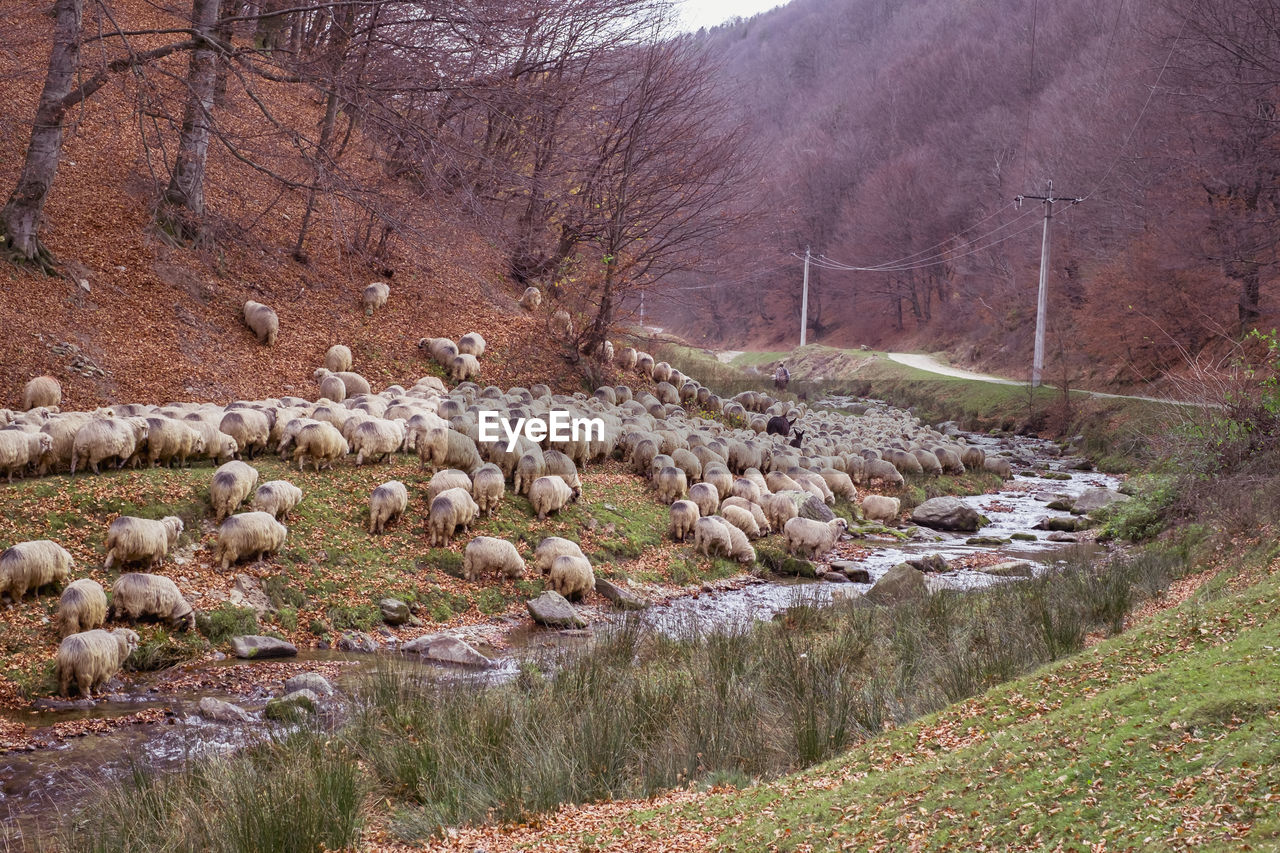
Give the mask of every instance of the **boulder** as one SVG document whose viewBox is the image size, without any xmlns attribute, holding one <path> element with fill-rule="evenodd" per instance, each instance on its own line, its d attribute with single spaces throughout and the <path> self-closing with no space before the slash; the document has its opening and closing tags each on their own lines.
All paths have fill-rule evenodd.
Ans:
<svg viewBox="0 0 1280 853">
<path fill-rule="evenodd" d="M 923 573 L 906 563 L 899 563 L 879 579 L 866 594 L 867 599 L 876 604 L 890 606 L 913 600 L 927 597 L 929 593 Z"/>
<path fill-rule="evenodd" d="M 254 719 L 250 714 L 241 708 L 228 702 L 207 696 L 202 697 L 198 705 L 198 713 L 206 719 L 218 722 L 231 723 L 239 723 L 250 722 Z"/>
<path fill-rule="evenodd" d="M 378 602 L 383 620 L 387 625 L 398 626 L 405 624 L 410 618 L 409 606 L 404 602 L 394 598 L 385 598 Z"/>
<path fill-rule="evenodd" d="M 1016 532 L 1010 535 L 1010 539 L 1014 541 L 1029 541 L 1033 542 L 1038 540 L 1038 538 L 1035 534 L 1026 532 Z"/>
<path fill-rule="evenodd" d="M 1130 497 L 1117 491 L 1104 488 L 1094 488 L 1087 490 L 1075 500 L 1075 509 L 1081 512 L 1090 513 L 1116 503 L 1128 501 Z"/>
<path fill-rule="evenodd" d="M 272 637 L 253 635 L 243 635 L 230 638 L 235 656 L 244 659 L 258 659 L 296 656 L 298 652 L 296 646 L 284 640 Z"/>
<path fill-rule="evenodd" d="M 931 573 L 942 573 L 951 570 L 942 554 L 932 554 L 925 556 L 906 560 L 906 564 L 922 572 Z"/>
<path fill-rule="evenodd" d="M 378 651 L 380 647 L 378 641 L 367 633 L 356 631 L 344 631 L 337 641 L 337 648 L 342 651 L 364 653 L 373 653 Z"/>
<path fill-rule="evenodd" d="M 1059 543 L 1074 543 L 1078 542 L 1078 537 L 1071 533 L 1058 531 L 1051 533 L 1046 537 L 1047 541 Z"/>
<path fill-rule="evenodd" d="M 966 544 L 973 546 L 993 547 L 997 547 L 1009 544 L 1011 540 L 993 536 L 977 536 L 966 539 Z"/>
<path fill-rule="evenodd" d="M 831 570 L 839 572 L 845 576 L 849 581 L 857 583 L 870 583 L 871 581 L 869 573 L 866 569 L 851 561 L 836 561 L 831 564 Z"/>
<path fill-rule="evenodd" d="M 979 513 L 955 497 L 938 497 L 926 501 L 915 508 L 911 519 L 916 523 L 927 527 L 946 530 L 969 532 L 977 531 L 981 525 Z"/>
<path fill-rule="evenodd" d="M 253 609 L 260 618 L 277 611 L 272 604 L 262 589 L 258 579 L 244 574 L 237 574 L 235 583 L 228 595 L 229 602 L 238 607 Z"/>
<path fill-rule="evenodd" d="M 979 568 L 978 571 L 994 576 L 1003 577 L 1032 578 L 1034 573 L 1031 564 L 1026 561 L 1011 560 Z"/>
<path fill-rule="evenodd" d="M 280 697 L 270 700 L 267 704 L 263 713 L 265 718 L 282 721 L 293 721 L 306 714 L 316 713 L 320 698 L 311 690 L 303 688 L 288 693 Z"/>
<path fill-rule="evenodd" d="M 527 602 L 527 608 L 532 618 L 540 624 L 555 628 L 584 628 L 588 623 L 564 597 L 555 591 L 549 590 L 538 597 Z"/>
<path fill-rule="evenodd" d="M 329 681 L 319 673 L 301 673 L 286 680 L 284 684 L 284 693 L 288 694 L 298 690 L 305 689 L 309 690 L 318 696 L 329 696 L 334 694 L 335 690 Z"/>
<path fill-rule="evenodd" d="M 493 666 L 494 662 L 461 639 L 446 633 L 437 633 L 418 638 L 407 643 L 402 647 L 402 651 L 418 654 L 430 660 L 447 663 L 484 668 Z"/>
<path fill-rule="evenodd" d="M 1035 529 L 1063 532 L 1076 532 L 1079 530 L 1086 529 L 1088 525 L 1083 519 L 1079 519 L 1072 517 L 1047 517 L 1042 519 L 1035 525 Z"/>
<path fill-rule="evenodd" d="M 799 517 L 824 522 L 832 521 L 836 516 L 830 509 L 818 496 L 810 494 L 797 509 Z"/>
<path fill-rule="evenodd" d="M 819 576 L 820 579 L 828 582 L 839 583 L 850 583 L 849 579 L 842 573 L 838 571 L 827 571 Z"/>
<path fill-rule="evenodd" d="M 649 602 L 618 585 L 602 577 L 597 577 L 595 584 L 595 591 L 611 602 L 616 608 L 626 611 L 644 610 L 650 606 Z"/>
</svg>

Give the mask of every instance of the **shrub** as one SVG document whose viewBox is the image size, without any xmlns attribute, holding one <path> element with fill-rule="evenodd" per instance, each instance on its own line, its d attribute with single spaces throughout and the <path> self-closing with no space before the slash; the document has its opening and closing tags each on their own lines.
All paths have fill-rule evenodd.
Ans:
<svg viewBox="0 0 1280 853">
<path fill-rule="evenodd" d="M 216 609 L 203 613 L 198 613 L 196 621 L 198 631 L 214 645 L 221 644 L 233 636 L 255 634 L 259 629 L 257 615 L 253 609 L 237 607 L 228 603 L 223 603 Z"/>
</svg>

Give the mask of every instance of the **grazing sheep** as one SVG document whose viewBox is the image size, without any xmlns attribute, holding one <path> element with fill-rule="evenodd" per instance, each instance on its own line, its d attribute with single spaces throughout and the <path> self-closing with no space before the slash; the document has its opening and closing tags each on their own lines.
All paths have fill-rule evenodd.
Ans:
<svg viewBox="0 0 1280 853">
<path fill-rule="evenodd" d="M 903 475 L 891 462 L 881 459 L 871 459 L 866 461 L 864 478 L 869 482 L 878 481 L 887 486 L 901 487 L 905 482 Z"/>
<path fill-rule="evenodd" d="M 463 353 L 454 357 L 449 366 L 451 379 L 456 382 L 468 381 L 480 377 L 480 363 L 474 355 L 467 353 Z"/>
<path fill-rule="evenodd" d="M 532 311 L 540 307 L 542 302 L 542 296 L 541 292 L 537 287 L 529 286 L 525 290 L 520 300 L 520 304 L 524 309 Z"/>
<path fill-rule="evenodd" d="M 615 361 L 620 370 L 632 370 L 636 367 L 637 353 L 633 347 L 625 347 L 618 350 L 615 357 Z"/>
<path fill-rule="evenodd" d="M 730 547 L 727 556 L 743 564 L 754 564 L 756 560 L 756 553 L 754 549 L 749 543 L 747 534 L 737 527 L 721 517 L 717 517 L 728 531 L 730 542 Z"/>
<path fill-rule="evenodd" d="M 720 505 L 720 493 L 716 486 L 710 483 L 704 482 L 695 484 L 688 489 L 688 498 L 698 506 L 700 516 L 709 516 L 717 513 Z"/>
<path fill-rule="evenodd" d="M 251 459 L 255 453 L 269 446 L 271 429 L 271 419 L 263 412 L 252 409 L 234 409 L 223 416 L 219 424 L 219 430 L 235 439 L 240 453 Z"/>
<path fill-rule="evenodd" d="M 389 298 L 390 290 L 389 285 L 380 281 L 375 281 L 366 286 L 362 292 L 362 303 L 366 316 L 372 316 L 375 310 L 385 307 Z"/>
<path fill-rule="evenodd" d="M 558 476 L 571 488 L 581 489 L 581 483 L 576 464 L 569 456 L 557 450 L 549 449 L 543 452 L 544 472 L 545 476 Z"/>
<path fill-rule="evenodd" d="M 550 321 L 550 330 L 553 336 L 560 339 L 567 339 L 573 337 L 574 327 L 571 315 L 565 309 L 558 309 L 552 315 Z"/>
<path fill-rule="evenodd" d="M 473 480 L 472 493 L 483 516 L 490 516 L 499 506 L 505 494 L 505 478 L 501 469 L 493 463 L 487 463 L 476 471 Z"/>
<path fill-rule="evenodd" d="M 464 551 L 463 568 L 463 578 L 469 581 L 476 581 L 483 572 L 496 571 L 511 579 L 524 577 L 525 564 L 515 546 L 507 540 L 486 536 L 477 536 L 469 542 Z"/>
<path fill-rule="evenodd" d="M 483 357 L 487 345 L 483 336 L 476 332 L 469 332 L 458 339 L 457 346 L 459 354 L 469 354 L 473 356 L 477 359 Z"/>
<path fill-rule="evenodd" d="M 932 476 L 940 475 L 943 471 L 942 463 L 936 455 L 930 451 L 918 448 L 910 451 L 920 464 L 923 473 Z"/>
<path fill-rule="evenodd" d="M 890 524 L 897 520 L 900 510 L 900 499 L 877 495 L 866 495 L 861 504 L 863 516 L 866 520 L 880 522 L 884 524 Z"/>
<path fill-rule="evenodd" d="M 455 488 L 446 490 L 438 495 L 431 501 L 428 521 L 429 541 L 430 547 L 447 546 L 459 527 L 464 533 L 474 521 L 479 511 L 478 505 L 465 489 Z"/>
<path fill-rule="evenodd" d="M 210 484 L 210 501 L 214 512 L 215 522 L 220 522 L 239 507 L 243 501 L 253 493 L 258 481 L 258 471 L 251 466 L 241 461 L 231 461 L 217 468 Z"/>
<path fill-rule="evenodd" d="M 544 575 L 550 572 L 553 563 L 556 558 L 563 555 L 584 556 L 578 543 L 561 537 L 550 536 L 543 539 L 534 551 L 535 570 Z"/>
<path fill-rule="evenodd" d="M 349 451 L 349 445 L 338 429 L 329 423 L 319 422 L 302 427 L 295 439 L 294 457 L 298 463 L 299 471 L 302 471 L 306 462 L 311 460 L 317 473 L 322 466 L 331 470 L 333 466 L 333 462 L 346 456 Z"/>
<path fill-rule="evenodd" d="M 986 457 L 983 462 L 982 466 L 984 470 L 998 475 L 1003 479 L 1010 479 L 1013 475 L 1011 463 L 1006 457 Z"/>
<path fill-rule="evenodd" d="M 551 566 L 548 587 L 570 601 L 580 601 L 585 594 L 595 588 L 595 577 L 590 561 L 581 556 L 569 555 L 562 555 L 555 558 Z"/>
<path fill-rule="evenodd" d="M 221 431 L 217 425 L 198 419 L 184 419 L 184 423 L 202 436 L 204 449 L 197 456 L 217 462 L 230 460 L 238 453 L 239 447 L 235 440 Z"/>
<path fill-rule="evenodd" d="M 472 478 L 464 471 L 457 469 L 443 469 L 436 472 L 432 477 L 427 486 L 427 498 L 429 502 L 439 494 L 450 489 L 460 488 L 471 495 L 473 488 Z"/>
<path fill-rule="evenodd" d="M 721 513 L 725 508 L 736 507 L 745 511 L 750 514 L 762 536 L 771 532 L 772 527 L 764 511 L 761 506 L 741 498 L 731 496 L 721 503 Z"/>
<path fill-rule="evenodd" d="M 96 418 L 88 422 L 77 431 L 73 444 L 70 471 L 73 476 L 77 467 L 89 467 L 95 474 L 99 473 L 98 465 L 107 459 L 117 458 L 117 468 L 121 468 L 139 449 L 147 437 L 149 428 L 144 418 Z"/>
<path fill-rule="evenodd" d="M 847 473 L 830 468 L 823 468 L 818 473 L 829 490 L 834 495 L 852 501 L 856 499 L 856 490 L 852 479 Z"/>
<path fill-rule="evenodd" d="M 744 477 L 739 477 L 733 481 L 733 484 L 730 490 L 730 495 L 743 498 L 753 503 L 760 503 L 761 499 L 762 489 L 753 481 Z"/>
<path fill-rule="evenodd" d="M 65 583 L 69 577 L 74 562 L 70 552 L 51 540 L 34 540 L 13 545 L 0 554 L 0 595 L 6 592 L 13 601 L 20 601 L 29 589 L 38 593 L 39 588 L 46 585 Z"/>
<path fill-rule="evenodd" d="M 670 453 L 674 465 L 684 471 L 688 482 L 695 483 L 701 479 L 702 473 L 702 463 L 694 453 L 684 448 L 676 448 Z"/>
<path fill-rule="evenodd" d="M 253 333 L 259 342 L 273 347 L 278 339 L 279 321 L 276 312 L 267 305 L 250 300 L 243 305 L 243 322 Z"/>
<path fill-rule="evenodd" d="M 162 463 L 169 467 L 176 461 L 180 467 L 186 467 L 188 456 L 197 456 L 205 452 L 205 436 L 184 421 L 163 417 L 147 418 L 148 429 L 147 450 L 146 456 L 148 467 L 154 467 Z"/>
<path fill-rule="evenodd" d="M 329 400 L 335 403 L 343 402 L 346 398 L 346 386 L 342 379 L 334 373 L 327 373 L 319 380 L 319 393 L 322 398 Z"/>
<path fill-rule="evenodd" d="M 985 451 L 978 447 L 971 447 L 964 447 L 961 457 L 962 463 L 966 469 L 973 470 L 984 468 L 986 457 Z"/>
<path fill-rule="evenodd" d="M 32 379 L 25 385 L 22 400 L 22 407 L 24 411 L 29 411 L 38 407 L 52 408 L 60 405 L 62 397 L 62 388 L 57 379 L 51 376 L 44 375 Z"/>
<path fill-rule="evenodd" d="M 335 373 L 346 371 L 350 371 L 353 365 L 353 359 L 351 350 L 347 346 L 338 344 L 330 347 L 327 351 L 324 360 L 324 364 L 326 369 Z"/>
<path fill-rule="evenodd" d="M 287 536 L 287 528 L 267 512 L 253 511 L 227 517 L 220 526 L 213 556 L 224 572 L 234 563 L 246 558 L 265 559 L 281 548 Z"/>
<path fill-rule="evenodd" d="M 86 414 L 77 413 L 69 415 L 63 415 L 42 425 L 40 431 L 50 437 L 50 448 L 42 452 L 38 464 L 37 473 L 42 476 L 53 471 L 69 467 L 76 433 L 91 417 Z M 0 435 L 5 431 L 0 430 Z"/>
<path fill-rule="evenodd" d="M 406 485 L 399 481 L 390 481 L 376 487 L 371 494 L 369 503 L 370 509 L 370 534 L 383 533 L 387 524 L 400 518 L 407 508 L 408 496 Z"/>
<path fill-rule="evenodd" d="M 759 538 L 762 534 L 760 529 L 753 515 L 747 510 L 735 505 L 722 507 L 721 514 L 724 519 L 747 535 L 749 539 Z"/>
<path fill-rule="evenodd" d="M 761 505 L 772 529 L 776 531 L 784 530 L 786 524 L 789 520 L 798 516 L 798 512 L 796 504 L 786 492 L 764 496 Z"/>
<path fill-rule="evenodd" d="M 732 542 L 729 531 L 730 525 L 717 515 L 699 518 L 696 522 L 694 528 L 695 548 L 698 552 L 708 556 L 713 556 L 717 554 L 728 556 L 732 551 Z"/>
<path fill-rule="evenodd" d="M 425 468 L 429 465 L 456 468 L 471 474 L 483 465 L 476 443 L 468 436 L 450 428 L 435 427 L 419 433 L 416 443 L 421 468 Z"/>
<path fill-rule="evenodd" d="M 687 480 L 684 471 L 675 467 L 667 466 L 658 470 L 653 479 L 653 484 L 658 494 L 658 499 L 661 503 L 668 504 L 684 497 L 687 491 Z"/>
<path fill-rule="evenodd" d="M 303 493 L 301 489 L 286 480 L 274 480 L 257 487 L 252 504 L 253 509 L 269 513 L 280 522 L 286 520 L 289 512 L 299 504 L 303 498 Z"/>
<path fill-rule="evenodd" d="M 2 429 L 0 433 L 0 468 L 4 469 L 7 476 L 7 481 L 11 484 L 15 471 L 22 475 L 29 465 L 38 465 L 44 455 L 51 452 L 53 447 L 53 438 L 44 432 L 30 432 L 20 429 Z"/>
<path fill-rule="evenodd" d="M 350 442 L 350 449 L 356 453 L 356 463 L 359 467 L 366 458 L 374 462 L 384 460 L 389 463 L 392 461 L 392 454 L 402 448 L 407 440 L 404 422 L 397 420 L 371 419 L 359 423 L 354 429 Z"/>
<path fill-rule="evenodd" d="M 457 346 L 450 338 L 421 338 L 417 345 L 419 349 L 427 351 L 431 358 L 442 367 L 447 368 L 451 367 L 453 360 L 459 353 Z"/>
<path fill-rule="evenodd" d="M 581 492 L 580 488 L 571 488 L 558 476 L 542 476 L 533 481 L 529 491 L 529 499 L 533 506 L 539 521 L 544 521 L 549 513 L 557 512 L 565 506 L 572 502 L 576 502 Z"/>
<path fill-rule="evenodd" d="M 698 504 L 691 500 L 678 500 L 671 504 L 669 512 L 669 533 L 674 541 L 683 542 L 689 534 L 693 532 L 697 521 L 701 516 Z"/>
<path fill-rule="evenodd" d="M 715 463 L 711 465 L 704 465 L 703 482 L 715 487 L 717 491 L 717 497 L 726 496 L 731 492 L 734 481 L 734 477 L 724 465 Z"/>
<path fill-rule="evenodd" d="M 105 622 L 107 611 L 107 600 L 105 592 L 99 583 L 87 578 L 83 578 L 70 583 L 64 590 L 60 598 L 58 611 L 55 620 L 59 636 L 64 638 L 68 635 L 101 627 Z"/>
<path fill-rule="evenodd" d="M 798 517 L 787 520 L 784 529 L 788 554 L 804 553 L 815 559 L 825 554 L 832 549 L 839 538 L 847 529 L 849 523 L 840 517 L 827 522 L 823 522 Z"/>
<path fill-rule="evenodd" d="M 157 520 L 128 516 L 119 516 L 109 526 L 105 542 L 106 555 L 104 567 L 110 569 L 117 561 L 122 565 L 134 562 L 146 562 L 148 569 L 161 562 L 176 543 L 184 528 L 182 519 L 173 515 Z"/>
<path fill-rule="evenodd" d="M 536 448 L 523 454 L 518 461 L 513 476 L 513 490 L 518 494 L 527 495 L 533 482 L 546 474 L 545 458 L 541 450 Z"/>
<path fill-rule="evenodd" d="M 56 666 L 60 695 L 69 696 L 70 685 L 74 682 L 82 698 L 89 698 L 93 692 L 111 680 L 119 671 L 124 662 L 137 647 L 139 638 L 135 631 L 119 628 L 109 632 L 98 629 L 73 634 L 62 640 L 57 651 Z"/>
<path fill-rule="evenodd" d="M 117 578 L 111 589 L 111 607 L 106 617 L 112 620 L 126 619 L 131 626 L 144 618 L 157 619 L 174 628 L 181 627 L 188 631 L 196 626 L 196 614 L 173 581 L 163 575 L 152 575 L 139 572 L 130 572 Z"/>
</svg>

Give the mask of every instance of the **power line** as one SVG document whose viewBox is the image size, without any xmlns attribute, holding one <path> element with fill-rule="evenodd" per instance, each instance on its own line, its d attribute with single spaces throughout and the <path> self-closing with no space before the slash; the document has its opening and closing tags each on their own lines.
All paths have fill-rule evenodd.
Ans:
<svg viewBox="0 0 1280 853">
<path fill-rule="evenodd" d="M 902 272 L 928 268 L 946 263 L 984 251 L 1038 227 L 1039 222 L 1037 221 L 1025 227 L 979 246 L 973 246 L 978 240 L 972 241 L 969 245 L 974 247 L 958 253 L 942 253 L 935 256 L 936 260 L 895 267 L 864 267 L 842 264 L 820 256 L 811 262 L 823 269 L 848 272 Z M 792 257 L 803 258 L 800 254 L 792 253 Z M 1026 218 L 1030 213 L 1024 213 L 1018 219 Z"/>
</svg>

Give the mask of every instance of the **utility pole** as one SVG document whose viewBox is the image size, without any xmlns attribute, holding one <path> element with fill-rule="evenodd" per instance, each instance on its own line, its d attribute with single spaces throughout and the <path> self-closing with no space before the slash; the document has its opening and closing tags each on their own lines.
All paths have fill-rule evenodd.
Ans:
<svg viewBox="0 0 1280 853">
<path fill-rule="evenodd" d="M 810 248 L 807 246 L 806 250 L 803 281 L 801 318 L 800 337 L 800 347 L 806 346 L 807 324 L 807 315 L 808 293 L 810 260 L 811 256 Z"/>
<path fill-rule="evenodd" d="M 1015 200 L 1020 208 L 1023 199 L 1041 200 L 1045 206 L 1039 279 L 1035 336 L 1031 384 L 1032 388 L 1040 386 L 1043 368 L 1046 328 L 1047 300 L 1047 277 L 1050 260 L 1050 228 L 1054 202 L 1068 202 L 1072 205 L 1081 203 L 1084 198 L 1067 198 L 1055 197 L 1053 191 L 1053 181 L 1049 180 L 1046 196 L 1026 195 L 1015 196 Z"/>
</svg>

